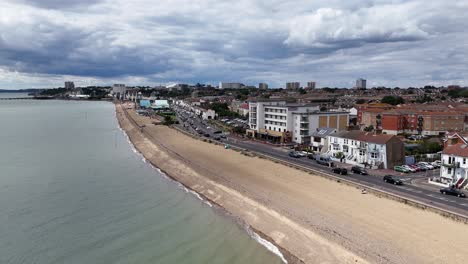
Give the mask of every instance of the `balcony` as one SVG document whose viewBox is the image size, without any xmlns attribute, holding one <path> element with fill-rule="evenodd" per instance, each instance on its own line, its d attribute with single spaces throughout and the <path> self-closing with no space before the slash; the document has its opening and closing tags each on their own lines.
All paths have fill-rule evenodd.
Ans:
<svg viewBox="0 0 468 264">
<path fill-rule="evenodd" d="M 449 168 L 460 168 L 460 162 L 454 162 L 450 163 L 443 161 L 442 164 L 442 166 Z"/>
</svg>

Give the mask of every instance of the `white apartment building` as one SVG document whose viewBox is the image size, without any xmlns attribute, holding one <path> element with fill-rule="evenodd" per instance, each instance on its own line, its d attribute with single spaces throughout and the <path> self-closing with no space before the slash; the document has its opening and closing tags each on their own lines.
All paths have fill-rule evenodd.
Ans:
<svg viewBox="0 0 468 264">
<path fill-rule="evenodd" d="M 356 131 L 347 131 L 345 132 L 340 132 L 328 136 L 328 150 L 326 153 L 334 157 L 343 157 L 339 160 L 346 163 L 360 166 L 369 165 L 373 168 L 382 168 L 387 169 L 404 163 L 404 146 L 402 141 L 397 137 L 393 135 L 381 134 L 377 134 L 368 132 Z"/>
<path fill-rule="evenodd" d="M 441 158 L 442 165 L 440 171 L 440 177 L 442 182 L 448 184 L 457 188 L 468 188 L 468 141 L 460 136 L 456 135 L 448 140 L 445 145 L 444 149 L 442 153 Z"/>
<path fill-rule="evenodd" d="M 311 135 L 318 127 L 330 127 L 335 128 L 339 131 L 347 129 L 349 117 L 347 112 L 330 111 L 328 112 L 321 112 L 318 105 L 291 104 L 284 101 L 258 101 L 249 103 L 249 119 L 250 135 L 254 137 L 268 140 L 277 143 L 282 143 L 293 142 L 301 144 L 310 144 Z"/>
</svg>

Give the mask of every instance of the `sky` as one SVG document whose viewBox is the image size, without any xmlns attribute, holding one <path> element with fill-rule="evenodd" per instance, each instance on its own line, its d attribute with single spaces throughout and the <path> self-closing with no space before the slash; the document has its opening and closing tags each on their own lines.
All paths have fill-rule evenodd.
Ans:
<svg viewBox="0 0 468 264">
<path fill-rule="evenodd" d="M 368 79 L 368 86 L 402 87 L 432 85 L 468 85 L 468 1 L 446 0 L 285 0 L 132 0 L 0 0 L 0 89 L 62 87 L 64 81 L 74 81 L 77 86 L 98 85 L 110 85 L 114 83 L 155 86 L 176 83 L 208 83 L 216 85 L 220 82 L 240 82 L 250 85 L 266 82 L 272 87 L 284 87 L 287 81 L 299 81 L 305 86 L 306 81 L 316 81 L 318 87 L 353 87 L 357 78 Z"/>
</svg>

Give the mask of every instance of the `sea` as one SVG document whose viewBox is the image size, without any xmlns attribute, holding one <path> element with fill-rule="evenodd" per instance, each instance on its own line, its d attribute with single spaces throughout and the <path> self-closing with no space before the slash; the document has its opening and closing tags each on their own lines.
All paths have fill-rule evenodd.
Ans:
<svg viewBox="0 0 468 264">
<path fill-rule="evenodd" d="M 230 216 L 223 210 L 203 200 L 150 165 L 133 147 L 124 132 L 119 128 L 113 104 L 108 102 L 90 102 L 47 100 L 0 100 L 0 264 L 98 264 L 123 263 L 142 264 L 159 263 L 163 264 L 200 263 L 284 263 L 284 259 L 276 248 Z M 16 94 L 0 94 L 0 97 L 21 97 Z"/>
</svg>

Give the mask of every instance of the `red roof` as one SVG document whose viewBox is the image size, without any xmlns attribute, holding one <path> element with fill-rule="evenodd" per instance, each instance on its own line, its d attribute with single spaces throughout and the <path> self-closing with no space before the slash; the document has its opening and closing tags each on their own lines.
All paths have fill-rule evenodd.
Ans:
<svg viewBox="0 0 468 264">
<path fill-rule="evenodd" d="M 464 157 L 468 157 L 468 146 L 467 144 L 459 143 L 457 144 L 452 145 L 445 147 L 445 148 L 442 153 L 444 154 L 457 156 Z"/>
<path fill-rule="evenodd" d="M 372 132 L 352 131 L 346 131 L 344 132 L 340 132 L 336 134 L 330 136 L 338 136 L 338 137 L 367 142 L 379 144 L 385 144 L 391 139 L 395 137 L 395 138 L 400 139 L 394 135 L 386 134 L 376 134 Z"/>
</svg>

